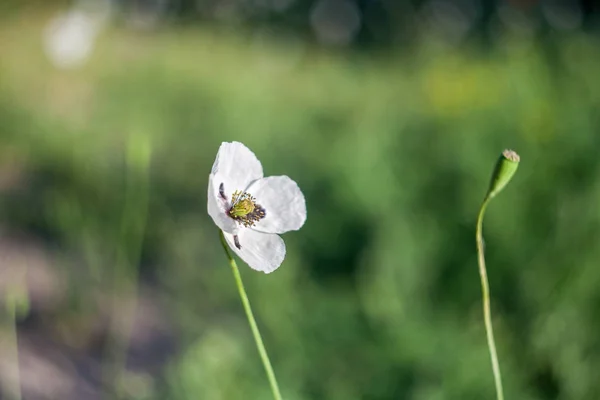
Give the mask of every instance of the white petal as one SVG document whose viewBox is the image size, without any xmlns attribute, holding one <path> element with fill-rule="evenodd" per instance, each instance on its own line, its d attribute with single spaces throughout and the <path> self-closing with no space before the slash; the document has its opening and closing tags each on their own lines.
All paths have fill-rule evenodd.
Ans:
<svg viewBox="0 0 600 400">
<path fill-rule="evenodd" d="M 212 169 L 211 174 L 218 180 L 215 183 L 217 189 L 222 182 L 224 185 L 225 192 L 229 197 L 229 201 L 232 193 L 237 190 L 243 191 L 255 180 L 263 177 L 263 172 L 262 165 L 253 152 L 241 143 L 237 142 L 227 143 L 229 142 L 223 142 L 220 147 Z"/>
<path fill-rule="evenodd" d="M 223 233 L 231 249 L 245 262 L 253 269 L 267 273 L 272 272 L 278 268 L 284 260 L 286 251 L 284 241 L 278 235 L 259 232 L 243 228 L 239 230 L 238 238 L 238 242 L 241 248 L 236 247 L 233 234 Z"/>
<path fill-rule="evenodd" d="M 208 213 L 219 228 L 225 232 L 232 233 L 237 233 L 238 227 L 237 223 L 227 215 L 227 201 L 220 196 L 219 191 L 219 183 L 217 183 L 211 174 L 209 177 L 207 208 Z"/>
<path fill-rule="evenodd" d="M 302 227 L 306 219 L 307 214 L 305 200 L 304 196 L 297 184 L 293 180 L 286 176 L 273 176 L 258 180 L 251 185 L 248 190 L 256 199 L 257 203 L 261 205 L 265 210 L 266 214 L 264 218 L 259 221 L 253 229 L 261 232 L 274 233 L 282 233 L 293 230 L 297 230 Z"/>
</svg>

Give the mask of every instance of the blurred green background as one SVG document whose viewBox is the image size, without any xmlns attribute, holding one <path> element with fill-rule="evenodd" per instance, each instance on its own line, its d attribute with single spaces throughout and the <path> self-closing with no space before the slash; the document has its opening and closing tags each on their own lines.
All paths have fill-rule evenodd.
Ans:
<svg viewBox="0 0 600 400">
<path fill-rule="evenodd" d="M 207 177 L 221 141 L 241 141 L 257 154 L 267 175 L 288 175 L 298 182 L 307 199 L 308 221 L 300 231 L 286 234 L 287 257 L 281 268 L 268 276 L 239 265 L 285 399 L 382 400 L 494 399 L 495 394 L 484 330 L 474 237 L 476 217 L 495 161 L 504 148 L 514 148 L 521 156 L 520 168 L 510 185 L 490 206 L 484 227 L 496 339 L 507 399 L 600 399 L 600 131 L 600 41 L 585 7 L 553 15 L 542 2 L 483 3 L 473 18 L 457 5 L 481 2 L 405 2 L 408 11 L 395 15 L 411 26 L 358 19 L 370 2 L 330 1 L 296 3 L 292 12 L 244 14 L 270 2 L 244 2 L 243 13 L 229 2 L 179 2 L 179 13 L 144 8 L 132 1 L 109 13 L 97 2 L 6 2 L 0 20 L 0 293 L 20 304 L 18 333 L 21 380 L 24 399 L 271 399 L 270 391 L 215 227 L 206 212 Z M 3 387 L 15 386 L 15 366 L 11 358 L 10 323 L 5 314 L 0 340 L 0 376 Z M 314 11 L 323 2 L 335 12 Z"/>
</svg>

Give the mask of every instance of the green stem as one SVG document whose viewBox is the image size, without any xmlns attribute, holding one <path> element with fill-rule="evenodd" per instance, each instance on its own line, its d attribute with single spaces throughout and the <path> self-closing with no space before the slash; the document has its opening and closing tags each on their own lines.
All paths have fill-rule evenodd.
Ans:
<svg viewBox="0 0 600 400">
<path fill-rule="evenodd" d="M 479 268 L 483 297 L 483 310 L 489 351 L 491 359 L 496 390 L 498 400 L 504 400 L 500 369 L 496 349 L 491 318 L 489 286 L 485 261 L 484 250 L 484 245 L 482 229 L 485 211 L 490 201 L 491 197 L 487 196 L 483 202 L 478 215 L 477 223 L 476 236 Z"/>
<path fill-rule="evenodd" d="M 276 400 L 280 400 L 282 399 L 274 372 L 257 325 L 244 287 L 240 273 L 236 263 L 230 252 L 222 231 L 220 231 L 221 242 L 229 261 L 246 314 L 263 364 L 270 384 L 273 395 Z"/>
<path fill-rule="evenodd" d="M 125 384 L 123 376 L 127 371 L 126 365 L 130 339 L 133 328 L 137 306 L 139 272 L 139 266 L 148 215 L 149 199 L 150 173 L 149 168 L 151 153 L 151 147 L 150 140 L 140 135 L 133 135 L 129 137 L 127 160 L 127 170 L 124 209 L 120 229 L 120 244 L 117 250 L 117 259 L 112 278 L 113 291 L 111 329 L 111 336 L 106 350 L 105 379 L 106 391 L 105 396 L 108 400 L 115 398 L 120 399 L 125 397 Z M 125 315 L 121 322 L 117 315 Z"/>
<path fill-rule="evenodd" d="M 9 345 L 12 350 L 11 358 L 14 365 L 14 379 L 12 383 L 4 382 L 3 386 L 3 398 L 14 400 L 22 400 L 21 388 L 19 358 L 18 339 L 17 324 L 18 314 L 17 305 L 15 299 L 7 299 L 6 303 L 7 319 L 8 319 L 7 323 L 10 337 L 9 338 Z"/>
</svg>

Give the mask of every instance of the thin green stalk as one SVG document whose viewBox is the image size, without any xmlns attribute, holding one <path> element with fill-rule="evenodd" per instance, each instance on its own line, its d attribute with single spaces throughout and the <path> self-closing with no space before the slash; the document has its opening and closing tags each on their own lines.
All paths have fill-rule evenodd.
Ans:
<svg viewBox="0 0 600 400">
<path fill-rule="evenodd" d="M 119 399 L 124 397 L 124 384 L 122 376 L 126 371 L 127 354 L 137 306 L 139 271 L 139 265 L 148 214 L 149 192 L 149 168 L 151 153 L 151 147 L 150 140 L 142 135 L 133 135 L 129 137 L 127 160 L 127 177 L 124 209 L 121 224 L 121 241 L 117 253 L 117 259 L 113 276 L 113 296 L 111 330 L 112 336 L 107 347 L 104 369 L 106 390 L 105 395 L 107 399 L 115 398 Z M 122 304 L 122 299 L 127 297 L 131 300 L 126 305 Z M 126 315 L 125 319 L 117 318 L 118 314 Z M 119 326 L 124 321 L 125 327 Z M 109 389 L 112 384 L 113 388 Z"/>
<path fill-rule="evenodd" d="M 17 322 L 18 318 L 18 305 L 16 299 L 7 297 L 6 304 L 8 332 L 9 336 L 8 341 L 9 346 L 12 351 L 10 357 L 14 366 L 14 378 L 11 384 L 4 382 L 2 391 L 3 395 L 2 398 L 13 400 L 22 400 L 21 388 L 19 355 L 18 342 Z"/>
<path fill-rule="evenodd" d="M 477 222 L 476 236 L 479 268 L 483 297 L 483 309 L 488 346 L 491 359 L 496 390 L 498 400 L 504 400 L 501 374 L 496 349 L 491 318 L 489 286 L 484 253 L 484 245 L 482 229 L 485 211 L 491 199 L 490 195 L 485 197 L 479 212 Z"/>
<path fill-rule="evenodd" d="M 280 400 L 282 399 L 274 372 L 257 325 L 245 290 L 239 270 L 235 261 L 229 250 L 229 248 L 221 230 L 220 235 L 222 244 L 232 269 L 237 286 L 256 344 L 270 384 L 273 395 L 276 400 Z"/>
<path fill-rule="evenodd" d="M 476 236 L 479 270 L 481 281 L 483 300 L 483 311 L 489 351 L 491 359 L 496 390 L 498 400 L 504 400 L 500 369 L 496 349 L 491 318 L 489 285 L 488 280 L 484 253 L 483 228 L 483 220 L 486 209 L 490 201 L 506 187 L 518 169 L 520 158 L 518 154 L 512 150 L 506 149 L 502 153 L 495 165 L 491 178 L 489 188 L 479 211 L 477 221 Z"/>
</svg>

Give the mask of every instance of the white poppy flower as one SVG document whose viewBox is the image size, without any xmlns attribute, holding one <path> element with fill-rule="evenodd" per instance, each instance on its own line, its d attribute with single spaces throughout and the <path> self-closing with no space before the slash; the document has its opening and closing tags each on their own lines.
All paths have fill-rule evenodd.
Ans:
<svg viewBox="0 0 600 400">
<path fill-rule="evenodd" d="M 208 194 L 208 212 L 217 226 L 223 231 L 226 240 L 232 250 L 253 269 L 267 273 L 272 272 L 280 266 L 285 256 L 285 243 L 278 234 L 300 229 L 306 220 L 306 208 L 304 196 L 295 181 L 286 176 L 263 177 L 262 165 L 253 152 L 240 142 L 223 142 L 220 147 L 209 177 Z"/>
</svg>

